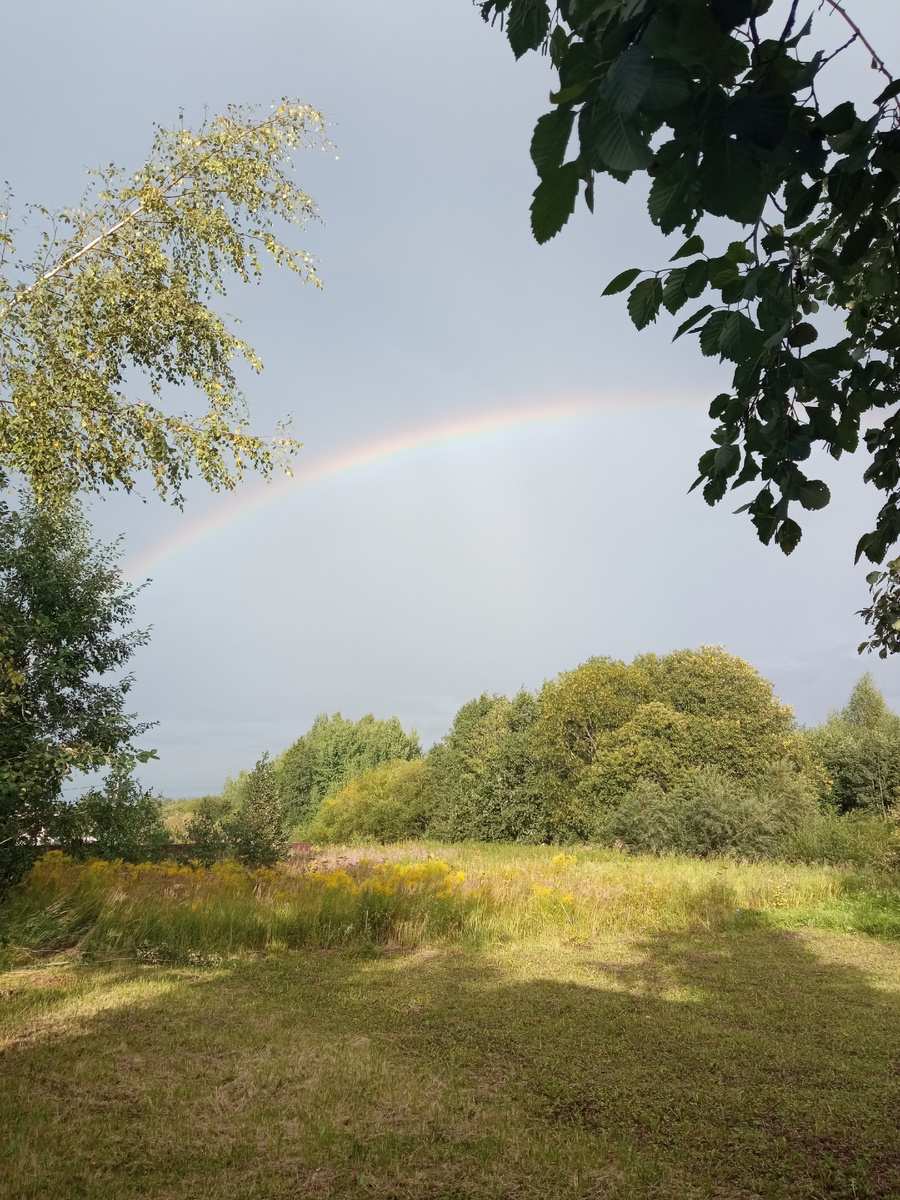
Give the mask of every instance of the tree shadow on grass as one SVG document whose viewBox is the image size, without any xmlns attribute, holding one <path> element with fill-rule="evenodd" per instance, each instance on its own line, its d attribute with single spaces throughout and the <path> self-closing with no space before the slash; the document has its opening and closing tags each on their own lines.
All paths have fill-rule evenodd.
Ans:
<svg viewBox="0 0 900 1200">
<path fill-rule="evenodd" d="M 574 1197 L 753 1197 L 833 1200 L 900 1197 L 900 994 L 881 982 L 900 967 L 898 949 L 832 935 L 802 935 L 750 927 L 726 932 L 655 936 L 599 948 L 571 946 L 518 960 L 514 948 L 356 957 L 305 953 L 237 964 L 216 972 L 161 971 L 121 976 L 119 1002 L 104 1009 L 62 996 L 0 1060 L 0 1086 L 12 1113 L 2 1196 L 193 1196 Z"/>
<path fill-rule="evenodd" d="M 546 976 L 523 983 L 495 979 L 453 983 L 437 968 L 410 968 L 427 977 L 433 1000 L 423 1028 L 410 1013 L 392 1029 L 395 1045 L 416 1058 L 431 1054 L 478 1085 L 479 1079 L 502 1082 L 530 1123 L 598 1133 L 617 1148 L 623 1163 L 638 1154 L 665 1178 L 688 1180 L 705 1195 L 719 1187 L 776 1197 L 900 1197 L 900 1020 L 900 993 L 878 987 L 870 972 L 900 970 L 897 950 L 854 940 L 751 928 L 722 934 L 655 936 L 634 943 L 632 961 L 603 961 L 584 950 L 571 965 L 577 981 Z M 852 944 L 859 962 L 839 961 Z"/>
</svg>

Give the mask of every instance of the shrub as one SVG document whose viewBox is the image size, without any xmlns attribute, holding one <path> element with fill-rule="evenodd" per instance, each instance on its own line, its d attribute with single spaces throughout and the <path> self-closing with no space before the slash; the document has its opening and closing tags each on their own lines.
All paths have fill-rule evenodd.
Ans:
<svg viewBox="0 0 900 1200">
<path fill-rule="evenodd" d="M 207 796 L 195 802 L 193 811 L 185 826 L 185 838 L 191 845 L 191 856 L 207 867 L 228 856 L 228 838 L 223 827 L 231 812 L 230 804 L 221 797 Z"/>
<path fill-rule="evenodd" d="M 852 866 L 861 870 L 873 870 L 877 872 L 900 872 L 900 822 L 895 817 L 860 811 L 841 815 L 832 808 L 824 807 L 804 817 L 789 833 L 785 840 L 784 851 L 786 857 L 796 861 Z"/>
<path fill-rule="evenodd" d="M 425 789 L 426 767 L 422 758 L 410 761 L 401 759 L 366 770 L 352 780 L 335 796 L 324 800 L 311 830 L 311 835 L 316 841 L 337 842 L 368 839 L 381 842 L 397 841 L 422 835 L 427 821 L 427 810 Z"/>
<path fill-rule="evenodd" d="M 676 788 L 665 790 L 657 783 L 643 781 L 598 822 L 598 832 L 604 840 L 621 842 L 634 852 L 679 853 L 701 857 L 734 856 L 749 858 L 773 857 L 782 853 L 793 829 L 816 811 L 815 799 L 788 765 L 778 765 L 752 786 L 742 785 L 712 767 L 689 773 Z"/>
<path fill-rule="evenodd" d="M 88 790 L 77 803 L 63 812 L 60 819 L 63 840 L 69 850 L 77 856 L 110 860 L 122 859 L 133 863 L 151 860 L 159 847 L 170 840 L 162 813 L 162 801 L 149 791 L 144 791 L 130 772 L 113 770 L 108 774 L 102 788 Z"/>
<path fill-rule="evenodd" d="M 272 765 L 265 754 L 257 763 L 253 771 L 243 774 L 236 784 L 232 780 L 223 797 L 206 797 L 197 803 L 186 831 L 192 855 L 206 866 L 229 856 L 250 867 L 271 866 L 285 856 L 287 849 L 285 834 L 285 811 Z"/>
</svg>

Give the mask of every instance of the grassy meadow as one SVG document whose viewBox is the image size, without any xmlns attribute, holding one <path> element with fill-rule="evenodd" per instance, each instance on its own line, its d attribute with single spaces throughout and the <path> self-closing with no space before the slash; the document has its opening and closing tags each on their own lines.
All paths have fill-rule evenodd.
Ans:
<svg viewBox="0 0 900 1200">
<path fill-rule="evenodd" d="M 80 864 L 51 855 L 8 900 L 3 911 L 3 971 L 0 975 L 0 1197 L 175 1197 L 616 1198 L 891 1197 L 900 1194 L 900 896 L 889 878 L 864 880 L 832 867 L 630 856 L 598 848 L 409 845 L 338 852 L 274 870 Z"/>
</svg>

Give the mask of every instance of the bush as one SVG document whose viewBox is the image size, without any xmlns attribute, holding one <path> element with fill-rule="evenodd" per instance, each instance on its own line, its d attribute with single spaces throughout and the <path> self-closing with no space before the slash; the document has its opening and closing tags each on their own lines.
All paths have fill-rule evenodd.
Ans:
<svg viewBox="0 0 900 1200">
<path fill-rule="evenodd" d="M 353 779 L 335 796 L 324 800 L 309 833 L 316 841 L 337 842 L 369 839 L 380 842 L 398 841 L 419 836 L 424 832 L 428 816 L 425 788 L 426 766 L 422 758 L 410 761 L 400 759 L 363 771 L 357 778 Z"/>
<path fill-rule="evenodd" d="M 171 840 L 162 815 L 162 800 L 143 789 L 130 773 L 113 770 L 107 777 L 102 788 L 88 790 L 76 804 L 62 811 L 60 821 L 63 841 L 69 851 L 78 857 L 91 857 L 108 860 L 122 859 L 131 863 L 152 860 L 159 847 Z"/>
<path fill-rule="evenodd" d="M 741 785 L 713 767 L 690 773 L 676 788 L 666 791 L 657 783 L 641 782 L 617 807 L 598 820 L 598 833 L 603 840 L 620 842 L 633 852 L 677 853 L 701 857 L 732 856 L 747 858 L 775 857 L 783 853 L 794 829 L 817 811 L 814 798 L 789 766 L 778 764 L 752 786 Z"/>
<path fill-rule="evenodd" d="M 854 812 L 843 815 L 826 807 L 806 816 L 792 829 L 785 841 L 785 856 L 796 861 L 852 866 L 858 869 L 880 872 L 900 872 L 900 822 L 894 817 L 885 817 L 874 813 Z"/>
<path fill-rule="evenodd" d="M 195 801 L 192 813 L 187 822 L 184 836 L 191 845 L 191 856 L 207 867 L 227 857 L 228 853 L 228 839 L 224 826 L 231 814 L 230 804 L 221 797 L 207 796 Z"/>
<path fill-rule="evenodd" d="M 285 856 L 287 849 L 285 834 L 285 809 L 280 794 L 273 766 L 265 754 L 250 773 L 243 772 L 238 781 L 228 781 L 224 797 L 205 797 L 197 802 L 186 831 L 192 855 L 205 865 L 230 857 L 249 867 L 271 866 Z"/>
</svg>

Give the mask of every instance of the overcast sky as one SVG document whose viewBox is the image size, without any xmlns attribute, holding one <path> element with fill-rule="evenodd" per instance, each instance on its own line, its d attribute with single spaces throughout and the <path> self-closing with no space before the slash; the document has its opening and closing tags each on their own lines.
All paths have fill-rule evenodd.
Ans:
<svg viewBox="0 0 900 1200">
<path fill-rule="evenodd" d="M 458 706 L 478 693 L 532 687 L 590 657 L 717 643 L 757 665 L 806 724 L 842 705 L 861 670 L 870 668 L 894 705 L 900 707 L 897 663 L 857 658 L 865 568 L 852 569 L 853 546 L 878 507 L 860 483 L 864 459 L 822 465 L 836 501 L 824 514 L 807 514 L 805 538 L 790 559 L 760 545 L 747 521 L 686 494 L 711 427 L 705 409 L 728 375 L 686 338 L 673 346 L 671 318 L 638 335 L 624 315 L 622 297 L 600 299 L 604 284 L 626 266 L 659 266 L 676 249 L 647 226 L 644 185 L 600 184 L 594 218 L 583 209 L 548 246 L 537 247 L 529 233 L 528 207 L 535 180 L 527 144 L 552 82 L 547 61 L 532 55 L 516 64 L 500 31 L 487 29 L 468 0 L 284 0 L 155 0 L 155 4 L 2 0 L 2 164 L 17 204 L 71 205 L 83 192 L 85 168 L 111 161 L 137 167 L 150 145 L 153 123 L 196 122 L 231 102 L 267 104 L 292 95 L 325 111 L 337 154 L 299 154 L 298 178 L 320 205 L 324 222 L 295 236 L 320 259 L 324 292 L 271 269 L 259 287 L 232 289 L 226 304 L 266 363 L 264 375 L 247 381 L 256 430 L 268 433 L 289 412 L 304 446 L 297 473 L 317 478 L 245 511 L 264 486 L 251 480 L 233 497 L 191 491 L 184 513 L 119 495 L 91 506 L 98 536 L 123 536 L 124 564 L 153 577 L 139 600 L 139 622 L 153 627 L 152 642 L 135 657 L 134 708 L 160 725 L 146 739 L 160 754 L 143 777 L 171 797 L 218 790 L 226 776 L 288 746 L 321 711 L 399 717 L 428 743 L 444 734 Z M 852 0 L 852 10 L 895 71 L 900 68 L 900 9 L 881 0 Z M 881 87 L 855 48 L 834 67 L 832 88 L 851 87 L 862 108 Z M 494 432 L 435 441 L 435 430 L 467 427 L 496 415 Z M 514 416 L 538 412 L 563 418 L 515 425 Z M 380 457 L 370 447 L 393 442 L 413 447 Z M 334 473 L 349 454 L 364 465 Z"/>
</svg>

